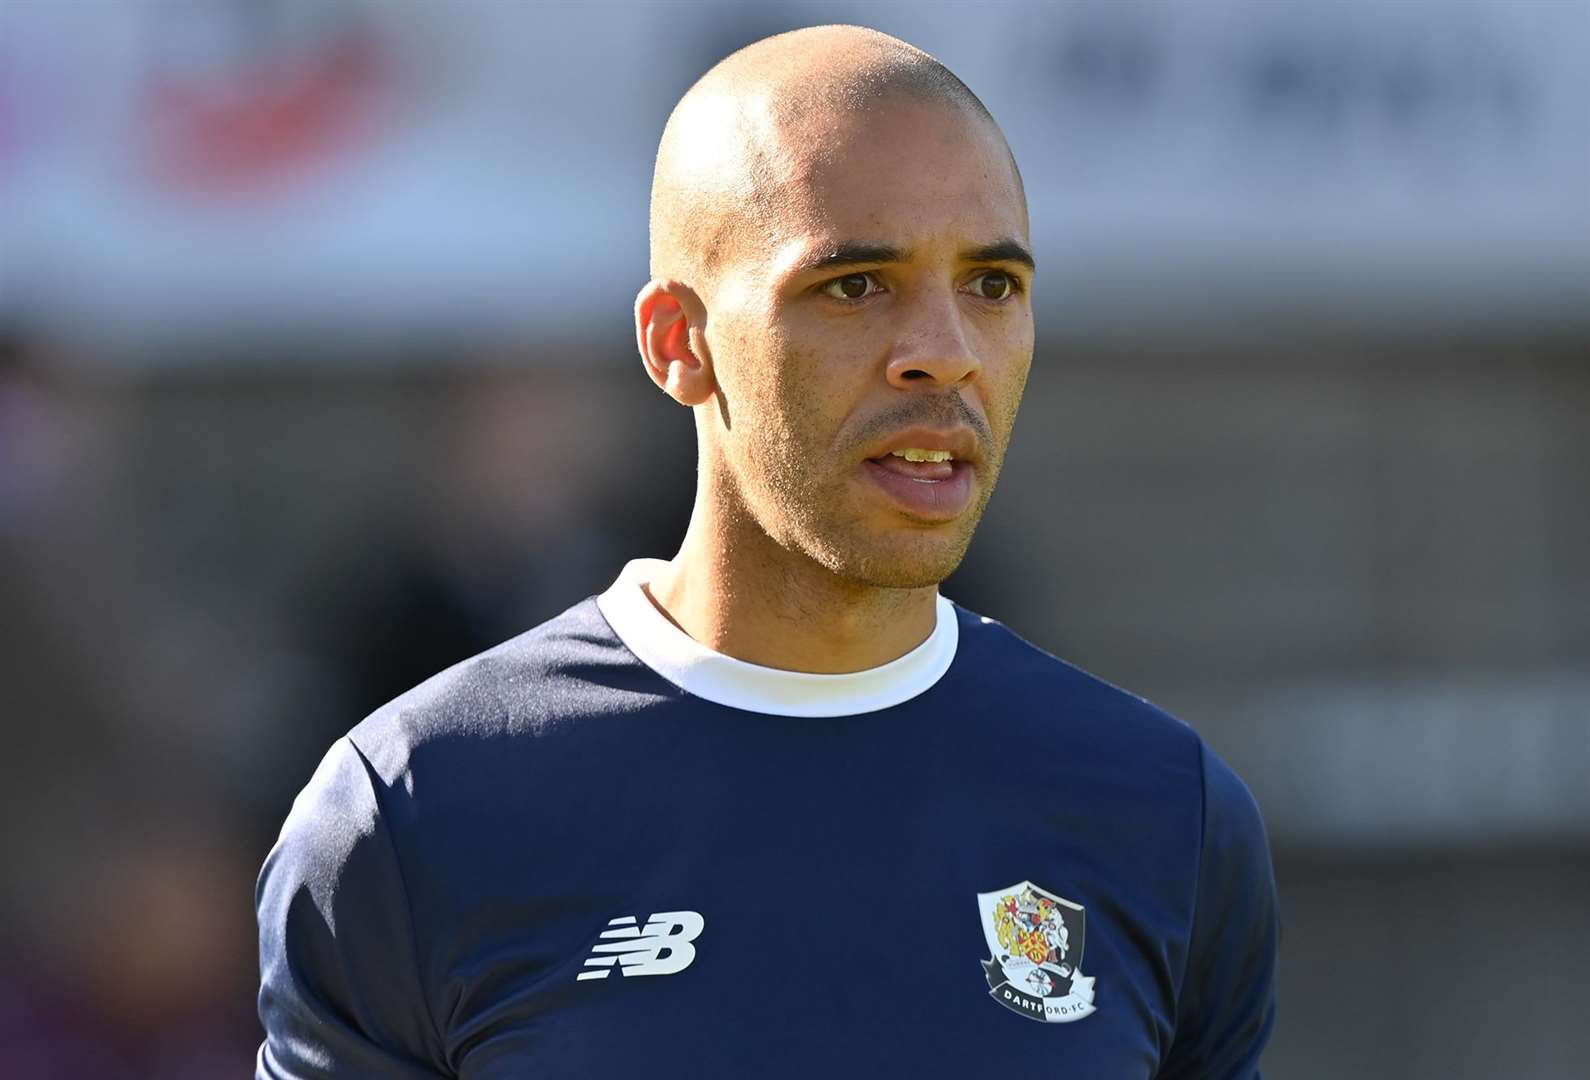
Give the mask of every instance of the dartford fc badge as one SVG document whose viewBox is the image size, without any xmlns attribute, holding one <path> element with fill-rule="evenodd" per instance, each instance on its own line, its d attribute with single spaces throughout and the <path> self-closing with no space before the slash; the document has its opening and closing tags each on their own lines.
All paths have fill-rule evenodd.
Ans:
<svg viewBox="0 0 1590 1080">
<path fill-rule="evenodd" d="M 992 998 L 1013 1011 L 1034 1020 L 1058 1023 L 1075 1021 L 1094 1013 L 1094 979 L 1083 975 L 1080 969 L 1084 943 L 1085 913 L 1082 906 L 1047 891 L 1025 880 L 1007 888 L 978 895 L 982 925 L 992 957 L 983 963 Z"/>
</svg>

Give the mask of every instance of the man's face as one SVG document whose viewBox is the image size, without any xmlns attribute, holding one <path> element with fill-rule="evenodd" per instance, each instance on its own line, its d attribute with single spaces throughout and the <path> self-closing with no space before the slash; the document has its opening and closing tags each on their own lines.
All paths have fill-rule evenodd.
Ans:
<svg viewBox="0 0 1590 1080">
<path fill-rule="evenodd" d="M 804 553 L 843 578 L 874 586 L 912 588 L 941 582 L 959 564 L 997 479 L 1031 361 L 1034 340 L 1025 198 L 1002 138 L 986 119 L 951 106 L 894 98 L 857 117 L 826 118 L 782 135 L 772 160 L 780 177 L 769 197 L 765 232 L 724 264 L 709 293 L 707 334 L 721 398 L 706 416 L 714 484 L 728 483 L 739 505 L 782 547 Z"/>
</svg>

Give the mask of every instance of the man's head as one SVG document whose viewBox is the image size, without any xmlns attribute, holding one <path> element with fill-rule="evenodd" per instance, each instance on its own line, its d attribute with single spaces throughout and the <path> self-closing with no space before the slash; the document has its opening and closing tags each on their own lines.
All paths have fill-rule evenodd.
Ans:
<svg viewBox="0 0 1590 1080">
<path fill-rule="evenodd" d="M 1027 214 L 1020 178 L 1001 133 L 975 96 L 937 61 L 895 38 L 854 27 L 819 27 L 771 37 L 732 55 L 699 80 L 673 111 L 659 148 L 651 211 L 651 279 L 636 302 L 638 341 L 652 378 L 697 413 L 701 495 L 733 528 L 749 529 L 857 584 L 917 588 L 939 582 L 958 565 L 998 476 L 1034 347 Z"/>
</svg>

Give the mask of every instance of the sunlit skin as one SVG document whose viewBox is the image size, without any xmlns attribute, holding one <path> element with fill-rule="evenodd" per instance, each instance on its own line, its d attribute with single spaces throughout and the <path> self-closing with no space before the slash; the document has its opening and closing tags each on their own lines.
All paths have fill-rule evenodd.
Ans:
<svg viewBox="0 0 1590 1080">
<path fill-rule="evenodd" d="M 760 183 L 773 186 L 774 214 L 711 275 L 649 282 L 636 302 L 638 340 L 648 373 L 673 397 L 694 410 L 698 439 L 698 488 L 690 525 L 680 551 L 649 586 L 653 602 L 691 637 L 725 654 L 766 666 L 827 673 L 861 670 L 896 659 L 925 640 L 934 627 L 936 585 L 960 563 L 996 482 L 1030 365 L 1034 342 L 1027 212 L 1021 185 L 1002 137 L 989 120 L 961 106 L 901 95 L 857 113 L 828 114 L 762 131 Z M 869 460 L 896 446 L 954 448 L 958 464 L 905 466 L 927 476 L 962 476 L 921 506 L 915 479 L 890 480 Z"/>
</svg>

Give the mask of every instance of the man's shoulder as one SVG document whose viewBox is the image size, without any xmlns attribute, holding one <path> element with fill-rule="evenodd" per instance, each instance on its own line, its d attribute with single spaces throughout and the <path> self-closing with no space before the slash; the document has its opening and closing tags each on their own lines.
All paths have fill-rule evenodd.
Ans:
<svg viewBox="0 0 1590 1080">
<path fill-rule="evenodd" d="M 278 907 L 304 882 L 329 926 L 338 884 L 360 883 L 350 894 L 373 895 L 396 890 L 398 851 L 417 847 L 426 865 L 446 865 L 459 838 L 495 835 L 478 827 L 480 814 L 492 815 L 504 808 L 556 810 L 557 794 L 581 783 L 581 762 L 597 767 L 597 757 L 583 752 L 592 740 L 614 742 L 601 721 L 636 711 L 666 692 L 620 645 L 590 598 L 518 636 L 448 668 L 381 707 L 334 742 L 294 802 L 261 877 L 261 897 L 274 888 Z"/>
<path fill-rule="evenodd" d="M 960 628 L 960 647 L 956 660 L 992 694 L 1021 705 L 1020 714 L 1035 717 L 1040 723 L 1059 722 L 1090 727 L 1114 740 L 1145 741 L 1179 751 L 1199 749 L 1200 737 L 1187 723 L 1145 698 L 1108 681 L 1033 644 L 997 620 L 957 606 Z"/>
<path fill-rule="evenodd" d="M 474 746 L 489 749 L 507 739 L 547 736 L 582 718 L 631 711 L 668 690 L 617 639 L 591 597 L 556 616 L 496 646 L 445 669 L 371 713 L 348 733 L 348 739 L 383 776 L 401 772 L 423 751 Z"/>
<path fill-rule="evenodd" d="M 1182 815 L 1190 799 L 1199 804 L 1195 819 L 1223 843 L 1254 857 L 1263 857 L 1267 843 L 1260 811 L 1248 786 L 1191 725 L 1141 696 L 1113 684 L 1037 647 L 994 620 L 959 608 L 963 651 L 959 655 L 995 704 L 995 718 L 1006 725 L 1003 734 L 1043 747 L 1064 741 L 1068 769 L 1112 777 L 1118 793 L 1140 808 L 1157 804 Z M 1129 771 L 1110 763 L 1131 762 Z"/>
</svg>

